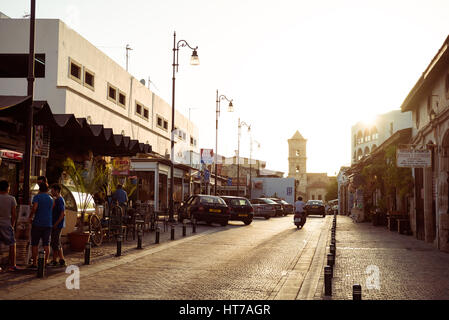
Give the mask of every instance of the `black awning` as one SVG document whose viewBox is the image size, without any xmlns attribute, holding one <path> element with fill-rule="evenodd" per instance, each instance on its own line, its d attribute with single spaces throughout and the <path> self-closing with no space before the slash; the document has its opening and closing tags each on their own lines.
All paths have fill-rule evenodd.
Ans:
<svg viewBox="0 0 449 320">
<path fill-rule="evenodd" d="M 33 101 L 34 117 L 34 125 L 42 125 L 47 126 L 50 130 L 52 146 L 57 148 L 65 147 L 74 150 L 91 150 L 95 155 L 112 156 L 133 156 L 139 153 L 150 153 L 152 149 L 151 145 L 140 143 L 127 136 L 114 134 L 112 129 L 99 124 L 89 124 L 85 118 L 77 118 L 72 114 L 53 114 L 47 102 L 45 101 Z M 26 108 L 29 108 L 31 101 L 31 97 L 21 96 L 0 96 L 0 117 L 9 117 L 21 122 L 25 122 L 26 116 Z"/>
</svg>

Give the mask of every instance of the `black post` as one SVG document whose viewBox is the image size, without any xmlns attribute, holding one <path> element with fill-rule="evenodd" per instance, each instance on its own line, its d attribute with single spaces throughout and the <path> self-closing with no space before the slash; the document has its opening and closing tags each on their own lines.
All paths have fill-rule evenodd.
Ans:
<svg viewBox="0 0 449 320">
<path fill-rule="evenodd" d="M 325 279 L 324 283 L 325 285 L 325 296 L 332 296 L 332 279 L 331 275 L 332 271 L 330 266 L 326 266 L 324 269 L 324 273 Z"/>
<path fill-rule="evenodd" d="M 156 229 L 155 239 L 155 243 L 158 244 L 159 244 L 160 234 L 160 229 L 158 226 Z"/>
<path fill-rule="evenodd" d="M 27 95 L 31 97 L 31 103 L 27 111 L 26 123 L 25 150 L 23 157 L 24 169 L 23 198 L 23 202 L 26 206 L 30 204 L 30 179 L 31 173 L 32 153 L 33 131 L 34 120 L 33 117 L 34 84 L 35 78 L 34 72 L 35 52 L 35 0 L 31 0 L 30 30 L 28 65 L 28 75 L 27 79 L 28 83 L 27 90 Z"/>
<path fill-rule="evenodd" d="M 196 219 L 192 219 L 192 233 L 196 233 Z"/>
<path fill-rule="evenodd" d="M 353 300 L 362 300 L 362 290 L 361 285 L 357 284 L 354 284 L 353 287 Z"/>
<path fill-rule="evenodd" d="M 176 32 L 174 32 L 173 60 L 173 65 L 172 63 L 173 68 L 172 87 L 172 118 L 171 135 L 170 140 L 171 138 L 171 149 L 170 154 L 171 158 L 170 167 L 170 179 L 169 200 L 169 221 L 172 222 L 174 221 L 174 202 L 173 198 L 174 186 L 174 141 L 175 119 L 175 78 L 177 63 L 176 54 L 178 49 L 176 43 Z"/>
<path fill-rule="evenodd" d="M 122 235 L 118 235 L 117 238 L 117 248 L 116 257 L 117 257 L 121 256 L 122 242 Z"/>
<path fill-rule="evenodd" d="M 334 256 L 330 253 L 328 254 L 327 255 L 327 263 L 328 265 L 333 267 L 334 265 Z"/>
<path fill-rule="evenodd" d="M 334 243 L 331 243 L 330 246 L 330 252 L 334 257 L 334 261 L 335 259 L 336 251 L 336 247 Z"/>
<path fill-rule="evenodd" d="M 171 240 L 175 240 L 175 228 L 173 224 L 171 226 Z"/>
<path fill-rule="evenodd" d="M 90 260 L 91 246 L 90 242 L 88 241 L 85 246 L 84 257 L 84 263 L 85 265 L 89 265 L 90 264 Z"/>
<path fill-rule="evenodd" d="M 44 251 L 39 251 L 38 259 L 38 263 L 37 278 L 43 278 L 45 274 L 45 265 L 44 258 L 45 254 Z"/>
<path fill-rule="evenodd" d="M 187 224 L 183 223 L 182 232 L 183 237 L 187 236 L 186 235 L 186 225 Z"/>
<path fill-rule="evenodd" d="M 137 249 L 142 249 L 142 230 L 139 230 L 138 232 L 138 236 Z"/>
</svg>

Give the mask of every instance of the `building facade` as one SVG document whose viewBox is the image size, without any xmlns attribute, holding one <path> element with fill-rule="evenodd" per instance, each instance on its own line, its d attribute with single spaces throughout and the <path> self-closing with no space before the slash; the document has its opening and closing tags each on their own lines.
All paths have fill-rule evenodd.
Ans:
<svg viewBox="0 0 449 320">
<path fill-rule="evenodd" d="M 293 178 L 297 181 L 296 184 L 296 194 L 295 198 L 299 196 L 307 197 L 307 141 L 297 130 L 292 138 L 288 140 L 288 159 L 289 167 L 288 178 Z"/>
</svg>

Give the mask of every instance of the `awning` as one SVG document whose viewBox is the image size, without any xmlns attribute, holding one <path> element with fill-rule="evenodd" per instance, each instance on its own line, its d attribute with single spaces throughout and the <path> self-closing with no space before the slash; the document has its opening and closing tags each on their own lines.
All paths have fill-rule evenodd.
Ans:
<svg viewBox="0 0 449 320">
<path fill-rule="evenodd" d="M 139 153 L 145 154 L 152 151 L 151 145 L 142 143 L 127 136 L 119 134 L 114 134 L 112 128 L 106 128 L 100 124 L 89 124 L 85 118 L 77 118 L 72 114 L 53 114 L 47 102 L 45 101 L 33 101 L 34 119 L 34 125 L 42 125 L 47 126 L 50 130 L 52 148 L 56 149 L 65 147 L 74 150 L 91 150 L 95 155 L 112 156 L 133 156 Z M 0 117 L 12 117 L 14 120 L 25 123 L 26 119 L 26 112 L 29 107 L 31 101 L 31 97 L 21 96 L 0 96 Z"/>
<path fill-rule="evenodd" d="M 19 152 L 14 151 L 5 149 L 1 149 L 0 152 L 0 157 L 2 158 L 9 159 L 13 160 L 20 161 L 23 159 L 23 154 Z"/>
</svg>

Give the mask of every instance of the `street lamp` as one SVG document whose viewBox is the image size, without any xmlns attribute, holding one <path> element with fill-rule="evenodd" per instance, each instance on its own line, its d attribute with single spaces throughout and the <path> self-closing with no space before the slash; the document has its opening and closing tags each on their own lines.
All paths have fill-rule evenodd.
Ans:
<svg viewBox="0 0 449 320">
<path fill-rule="evenodd" d="M 175 122 L 175 75 L 178 70 L 179 63 L 178 62 L 178 55 L 180 47 L 189 47 L 193 51 L 192 54 L 190 64 L 193 65 L 199 65 L 199 60 L 197 52 L 198 47 L 193 48 L 184 40 L 180 40 L 176 43 L 176 32 L 174 32 L 173 60 L 172 94 L 172 117 L 171 140 L 171 161 L 170 180 L 169 203 L 169 221 L 174 223 L 174 204 L 173 200 L 174 186 L 174 144 Z"/>
<path fill-rule="evenodd" d="M 260 148 L 260 144 L 259 142 L 252 139 L 252 134 L 250 137 L 250 161 L 249 159 L 250 165 L 250 175 L 249 196 L 250 200 L 252 196 L 252 158 L 253 142 L 255 142 L 257 143 L 257 147 Z"/>
<path fill-rule="evenodd" d="M 239 117 L 238 120 L 238 142 L 237 161 L 237 196 L 239 196 L 239 188 L 240 182 L 239 177 L 240 179 L 239 170 L 239 165 L 240 159 L 239 155 L 240 149 L 240 143 L 241 129 L 242 125 L 245 125 L 248 129 L 248 133 L 251 129 L 251 126 L 246 123 L 247 122 L 242 121 L 241 122 Z"/>
<path fill-rule="evenodd" d="M 218 173 L 217 166 L 218 146 L 218 120 L 220 113 L 220 104 L 221 100 L 225 100 L 229 102 L 228 108 L 228 112 L 232 112 L 234 111 L 232 103 L 233 99 L 229 100 L 225 95 L 220 95 L 219 97 L 218 90 L 217 88 L 216 95 L 216 139 L 215 160 L 215 188 L 214 193 L 216 197 L 217 193 L 217 181 Z"/>
</svg>

